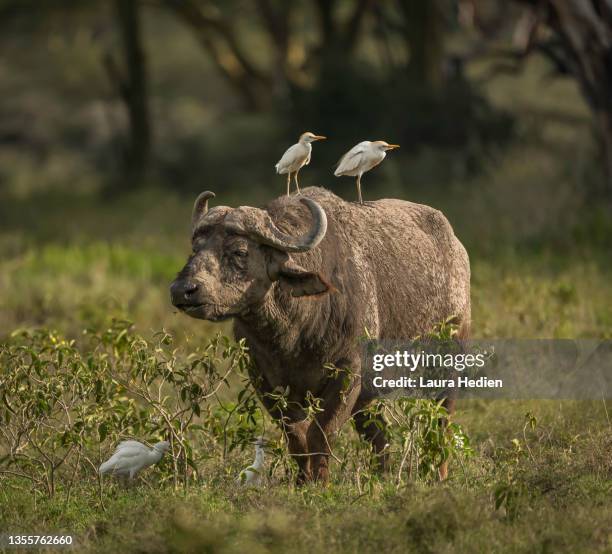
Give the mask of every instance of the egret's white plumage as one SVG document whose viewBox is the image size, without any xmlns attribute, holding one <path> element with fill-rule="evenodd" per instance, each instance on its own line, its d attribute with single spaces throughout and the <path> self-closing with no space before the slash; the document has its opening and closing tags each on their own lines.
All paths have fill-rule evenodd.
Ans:
<svg viewBox="0 0 612 554">
<path fill-rule="evenodd" d="M 255 442 L 256 453 L 254 463 L 239 473 L 238 482 L 246 486 L 258 486 L 263 482 L 264 474 L 264 445 L 265 443 L 263 437 L 259 437 Z"/>
<path fill-rule="evenodd" d="M 400 147 L 399 145 L 389 144 L 384 141 L 363 141 L 356 145 L 343 156 L 338 163 L 334 173 L 335 176 L 353 176 L 357 178 L 356 182 L 359 202 L 363 204 L 361 192 L 361 176 L 382 162 L 386 156 L 386 152 Z"/>
<path fill-rule="evenodd" d="M 126 477 L 132 479 L 143 469 L 147 467 L 158 463 L 170 446 L 169 442 L 165 441 L 158 442 L 151 448 L 135 440 L 129 440 L 120 442 L 111 458 L 102 464 L 99 469 L 99 474 L 109 474 Z"/>
<path fill-rule="evenodd" d="M 326 136 L 316 135 L 310 132 L 305 132 L 300 137 L 297 143 L 288 148 L 275 166 L 277 174 L 287 174 L 287 195 L 290 195 L 290 186 L 291 176 L 293 173 L 297 191 L 300 192 L 298 178 L 298 174 L 301 168 L 310 163 L 312 151 L 312 142 L 319 140 L 324 140 Z"/>
</svg>

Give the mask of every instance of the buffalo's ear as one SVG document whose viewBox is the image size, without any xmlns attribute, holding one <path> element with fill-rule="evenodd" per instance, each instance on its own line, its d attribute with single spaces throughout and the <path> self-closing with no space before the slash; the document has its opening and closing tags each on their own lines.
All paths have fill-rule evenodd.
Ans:
<svg viewBox="0 0 612 554">
<path fill-rule="evenodd" d="M 271 280 L 281 282 L 283 286 L 287 287 L 293 297 L 298 297 L 320 295 L 328 292 L 333 289 L 332 285 L 325 280 L 319 273 L 306 270 L 293 261 L 286 253 L 275 253 L 271 257 L 268 267 L 268 274 Z"/>
</svg>

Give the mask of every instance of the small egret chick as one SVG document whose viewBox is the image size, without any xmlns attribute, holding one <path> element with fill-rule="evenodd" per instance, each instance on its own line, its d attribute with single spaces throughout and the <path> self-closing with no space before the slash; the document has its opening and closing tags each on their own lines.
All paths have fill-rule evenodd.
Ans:
<svg viewBox="0 0 612 554">
<path fill-rule="evenodd" d="M 241 485 L 256 487 L 262 484 L 264 476 L 264 447 L 265 443 L 263 437 L 258 437 L 255 443 L 256 452 L 254 461 L 252 465 L 241 471 L 237 480 Z"/>
<path fill-rule="evenodd" d="M 300 193 L 298 178 L 299 171 L 304 166 L 310 164 L 312 149 L 312 142 L 326 139 L 325 136 L 316 135 L 310 132 L 305 132 L 300 137 L 298 142 L 287 149 L 275 167 L 277 174 L 287 174 L 287 197 L 290 193 L 290 186 L 291 176 L 293 173 L 297 192 Z"/>
<path fill-rule="evenodd" d="M 163 455 L 170 447 L 169 442 L 165 441 L 158 442 L 151 448 L 135 440 L 128 440 L 120 443 L 111 458 L 102 464 L 99 469 L 99 474 L 110 474 L 129 478 L 131 481 L 142 469 L 156 464 L 162 459 Z"/>
<path fill-rule="evenodd" d="M 359 203 L 363 204 L 361 189 L 361 176 L 382 162 L 386 156 L 386 151 L 399 148 L 399 145 L 393 144 L 389 144 L 384 141 L 363 141 L 355 146 L 344 155 L 338 163 L 334 173 L 335 176 L 355 176 Z"/>
</svg>

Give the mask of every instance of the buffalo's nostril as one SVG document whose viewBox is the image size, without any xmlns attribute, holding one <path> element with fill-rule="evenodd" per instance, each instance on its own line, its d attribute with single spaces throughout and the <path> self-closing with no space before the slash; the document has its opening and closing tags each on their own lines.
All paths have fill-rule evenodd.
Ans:
<svg viewBox="0 0 612 554">
<path fill-rule="evenodd" d="M 199 288 L 197 284 L 193 282 L 189 282 L 185 284 L 184 291 L 184 297 L 185 299 L 189 299 L 198 289 Z"/>
<path fill-rule="evenodd" d="M 172 305 L 179 307 L 187 303 L 191 303 L 195 294 L 198 290 L 199 286 L 196 282 L 189 280 L 190 281 L 180 280 L 175 280 L 171 285 L 170 289 Z"/>
</svg>

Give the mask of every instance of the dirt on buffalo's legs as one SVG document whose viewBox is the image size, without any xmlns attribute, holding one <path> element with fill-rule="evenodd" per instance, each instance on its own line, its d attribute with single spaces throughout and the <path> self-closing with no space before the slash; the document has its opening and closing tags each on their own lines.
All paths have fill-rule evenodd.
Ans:
<svg viewBox="0 0 612 554">
<path fill-rule="evenodd" d="M 329 459 L 331 455 L 331 443 L 338 431 L 350 417 L 360 392 L 359 379 L 353 376 L 347 384 L 345 372 L 341 372 L 329 380 L 321 396 L 320 408 L 323 410 L 317 414 L 311 423 L 307 434 L 308 450 L 311 455 L 311 469 L 312 477 L 315 481 L 326 483 L 329 479 Z M 339 368 L 357 367 L 356 363 L 352 364 L 346 360 L 342 360 L 333 365 Z"/>
<path fill-rule="evenodd" d="M 292 455 L 298 466 L 298 474 L 296 482 L 297 486 L 302 485 L 312 480 L 310 456 L 308 454 L 308 447 L 306 434 L 308 427 L 308 421 L 303 421 L 295 423 L 286 424 L 284 429 L 287 438 L 289 453 Z"/>
</svg>

